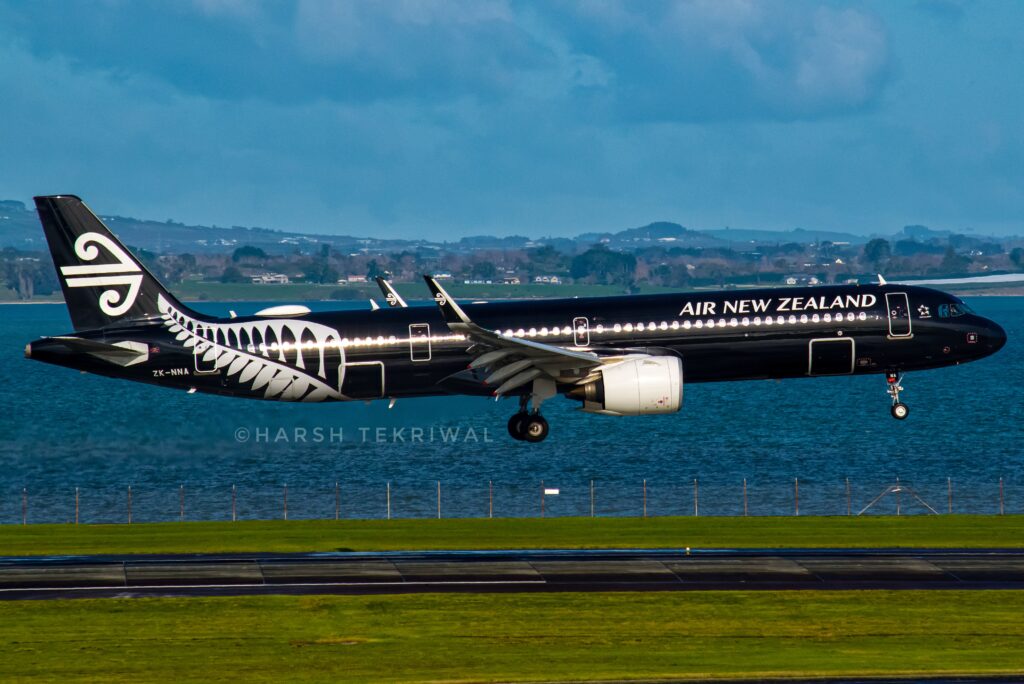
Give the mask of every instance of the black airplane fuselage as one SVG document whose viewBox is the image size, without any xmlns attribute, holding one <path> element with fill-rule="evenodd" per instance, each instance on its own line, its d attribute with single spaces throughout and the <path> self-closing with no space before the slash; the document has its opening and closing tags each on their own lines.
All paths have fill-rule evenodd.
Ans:
<svg viewBox="0 0 1024 684">
<path fill-rule="evenodd" d="M 897 373 L 956 365 L 992 354 L 1005 343 L 1005 333 L 997 324 L 974 313 L 957 298 L 930 288 L 888 284 L 713 291 L 672 294 L 475 303 L 462 306 L 474 323 L 505 335 L 608 356 L 641 355 L 680 357 L 685 383 L 875 373 Z M 430 305 L 360 311 L 312 312 L 219 319 L 177 310 L 169 303 L 169 313 L 149 320 L 113 323 L 105 328 L 74 333 L 75 337 L 111 345 L 134 343 L 145 359 L 121 366 L 102 353 L 83 353 L 54 337 L 34 341 L 26 351 L 32 358 L 95 373 L 176 388 L 241 397 L 294 400 L 359 400 L 451 394 L 489 394 L 494 389 L 466 367 L 472 359 L 467 338 L 451 332 L 437 307 Z M 320 392 L 288 393 L 268 391 L 272 381 L 258 383 L 258 369 L 244 382 L 239 381 L 251 360 L 270 362 L 277 368 L 304 373 L 323 386 Z M 559 393 L 571 390 L 571 384 L 559 383 Z"/>
<path fill-rule="evenodd" d="M 655 295 L 472 303 L 462 308 L 434 277 L 423 277 L 435 304 L 409 307 L 386 281 L 382 284 L 390 308 L 358 311 L 312 312 L 301 306 L 272 307 L 247 317 L 215 318 L 195 311 L 176 299 L 77 196 L 55 195 L 35 199 L 75 332 L 34 341 L 25 348 L 29 358 L 112 377 L 226 396 L 302 402 L 390 399 L 446 394 L 516 396 L 520 409 L 508 421 L 512 438 L 534 443 L 545 439 L 550 427 L 539 411 L 543 402 L 561 393 L 581 402 L 585 412 L 616 416 L 670 413 L 681 409 L 684 383 L 874 373 L 885 373 L 895 419 L 905 419 L 909 408 L 899 400 L 903 372 L 960 364 L 992 354 L 1005 344 L 1005 332 L 995 323 L 974 313 L 958 298 L 929 288 L 884 284 L 722 291 Z"/>
</svg>

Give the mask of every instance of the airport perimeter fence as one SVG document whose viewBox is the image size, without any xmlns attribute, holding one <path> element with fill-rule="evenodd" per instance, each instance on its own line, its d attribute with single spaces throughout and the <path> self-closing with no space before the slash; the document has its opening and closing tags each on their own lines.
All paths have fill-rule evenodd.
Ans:
<svg viewBox="0 0 1024 684">
<path fill-rule="evenodd" d="M 982 482 L 948 478 L 942 481 L 882 480 L 865 482 L 800 479 L 758 481 L 697 478 L 691 481 L 609 481 L 506 483 L 483 480 L 478 483 L 448 484 L 442 481 L 359 483 L 332 480 L 320 483 L 266 485 L 188 482 L 173 486 L 152 483 L 9 489 L 0 492 L 0 524 L 69 523 L 125 523 L 193 521 L 349 519 L 634 516 L 741 516 L 979 514 L 1024 514 L 1024 483 L 1000 479 Z"/>
</svg>

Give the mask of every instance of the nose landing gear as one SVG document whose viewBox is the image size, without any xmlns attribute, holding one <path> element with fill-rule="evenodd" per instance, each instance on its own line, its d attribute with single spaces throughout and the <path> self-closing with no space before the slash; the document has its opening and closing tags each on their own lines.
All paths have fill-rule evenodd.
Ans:
<svg viewBox="0 0 1024 684">
<path fill-rule="evenodd" d="M 906 419 L 909 413 L 909 407 L 900 401 L 900 392 L 904 389 L 901 385 L 902 378 L 902 374 L 891 371 L 886 373 L 887 388 L 887 392 L 892 399 L 891 414 L 895 419 L 902 420 Z"/>
</svg>

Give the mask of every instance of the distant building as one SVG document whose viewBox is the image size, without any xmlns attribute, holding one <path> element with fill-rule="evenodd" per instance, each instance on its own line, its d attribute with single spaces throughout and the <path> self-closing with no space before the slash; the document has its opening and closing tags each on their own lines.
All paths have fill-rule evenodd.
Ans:
<svg viewBox="0 0 1024 684">
<path fill-rule="evenodd" d="M 252 276 L 251 280 L 253 284 L 288 284 L 290 281 L 289 276 L 282 274 L 271 274 L 263 274 Z"/>
<path fill-rule="evenodd" d="M 553 275 L 540 275 L 534 277 L 534 283 L 539 284 L 560 284 L 561 282 L 560 277 Z"/>
<path fill-rule="evenodd" d="M 503 279 L 503 284 L 508 285 L 518 285 L 522 282 L 518 276 L 505 276 Z"/>
<path fill-rule="evenodd" d="M 443 272 L 441 273 L 437 273 L 433 275 L 435 280 L 451 280 L 453 276 L 448 272 Z"/>
<path fill-rule="evenodd" d="M 817 276 L 801 275 L 791 275 L 786 277 L 784 281 L 786 285 L 816 285 L 820 284 L 820 280 Z"/>
</svg>

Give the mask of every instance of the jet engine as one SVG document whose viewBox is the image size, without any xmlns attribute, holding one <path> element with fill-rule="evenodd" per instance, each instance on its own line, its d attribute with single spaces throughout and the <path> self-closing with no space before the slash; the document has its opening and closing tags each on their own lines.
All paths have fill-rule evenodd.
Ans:
<svg viewBox="0 0 1024 684">
<path fill-rule="evenodd" d="M 636 415 L 670 413 L 676 412 L 681 408 L 683 395 L 683 374 L 681 358 L 673 356 L 647 356 L 626 360 L 600 368 L 598 379 L 571 390 L 567 396 L 583 401 L 582 411 L 611 415 Z"/>
</svg>

